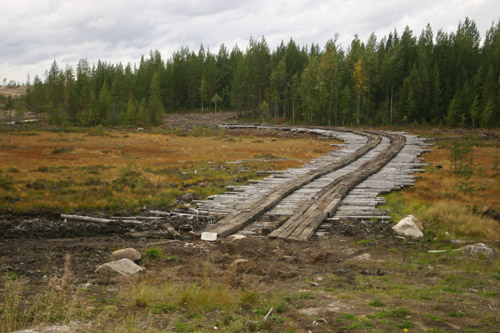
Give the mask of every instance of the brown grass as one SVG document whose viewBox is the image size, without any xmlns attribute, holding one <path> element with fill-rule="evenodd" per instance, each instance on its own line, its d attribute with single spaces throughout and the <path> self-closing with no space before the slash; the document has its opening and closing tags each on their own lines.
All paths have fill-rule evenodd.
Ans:
<svg viewBox="0 0 500 333">
<path fill-rule="evenodd" d="M 13 136 L 11 146 L 8 146 L 6 135 L 0 136 L 0 198 L 5 198 L 0 205 L 0 209 L 7 209 L 21 212 L 31 210 L 66 211 L 104 209 L 134 209 L 143 205 L 168 205 L 173 203 L 177 197 L 187 192 L 195 192 L 201 197 L 224 191 L 226 185 L 244 182 L 254 177 L 257 170 L 277 170 L 295 167 L 330 150 L 331 140 L 318 140 L 310 138 L 282 138 L 277 140 L 271 137 L 234 136 L 226 135 L 183 136 L 162 134 L 111 131 L 101 135 L 89 135 L 85 133 L 63 133 L 40 132 L 32 133 L 20 132 Z M 240 160 L 246 160 L 239 163 L 229 163 Z"/>
<path fill-rule="evenodd" d="M 477 141 L 477 145 L 474 147 L 473 160 L 473 175 L 470 180 L 474 189 L 471 193 L 465 193 L 459 189 L 458 182 L 463 180 L 461 176 L 454 173 L 453 168 L 450 162 L 450 147 L 451 139 L 443 142 L 439 142 L 432 148 L 432 152 L 424 155 L 425 162 L 431 163 L 426 169 L 425 173 L 419 175 L 416 182 L 416 186 L 403 192 L 409 199 L 421 200 L 431 202 L 438 202 L 444 200 L 460 205 L 475 206 L 479 208 L 488 207 L 496 210 L 500 210 L 500 175 L 492 169 L 493 163 L 495 159 L 495 154 L 500 154 L 500 144 L 493 142 L 485 142 Z"/>
</svg>

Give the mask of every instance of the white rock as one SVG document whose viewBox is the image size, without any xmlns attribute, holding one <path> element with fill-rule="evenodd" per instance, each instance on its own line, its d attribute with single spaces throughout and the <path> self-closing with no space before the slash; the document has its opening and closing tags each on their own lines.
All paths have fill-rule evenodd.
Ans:
<svg viewBox="0 0 500 333">
<path fill-rule="evenodd" d="M 372 256 L 368 253 L 364 253 L 364 254 L 359 255 L 353 258 L 353 260 L 360 261 L 370 261 L 372 260 Z"/>
<path fill-rule="evenodd" d="M 144 268 L 136 264 L 130 259 L 125 258 L 118 260 L 114 261 L 104 264 L 100 266 L 96 269 L 96 273 L 107 275 L 117 275 L 128 276 L 133 275 L 140 272 L 144 270 Z"/>
<path fill-rule="evenodd" d="M 422 238 L 424 237 L 422 224 L 419 222 L 417 218 L 412 215 L 409 215 L 399 221 L 397 225 L 393 226 L 393 230 L 399 235 L 407 237 L 418 238 Z"/>
<path fill-rule="evenodd" d="M 15 331 L 12 333 L 69 333 L 71 332 L 71 328 L 69 326 L 65 325 L 54 325 L 56 326 L 40 327 L 30 329 Z"/>
<path fill-rule="evenodd" d="M 217 239 L 217 233 L 211 232 L 202 232 L 201 236 L 201 240 L 206 241 L 216 241 Z"/>
<path fill-rule="evenodd" d="M 311 308 L 307 308 L 299 309 L 298 312 L 303 315 L 310 316 L 314 317 L 319 316 L 323 313 L 324 313 L 325 309 L 320 307 L 309 307 Z"/>
<path fill-rule="evenodd" d="M 490 259 L 494 259 L 499 257 L 498 252 L 494 249 L 488 246 L 483 243 L 476 243 L 474 244 L 468 245 L 462 248 L 462 250 L 465 255 L 477 257 L 484 257 Z"/>
<path fill-rule="evenodd" d="M 141 253 L 133 248 L 127 248 L 123 249 L 117 250 L 112 253 L 112 259 L 116 261 L 117 260 L 123 259 L 125 258 L 129 259 L 133 261 L 137 261 L 141 259 L 142 258 Z"/>
<path fill-rule="evenodd" d="M 235 240 L 240 240 L 244 238 L 246 238 L 246 236 L 244 235 L 235 234 L 228 236 L 226 239 L 230 242 L 237 241 Z"/>
</svg>

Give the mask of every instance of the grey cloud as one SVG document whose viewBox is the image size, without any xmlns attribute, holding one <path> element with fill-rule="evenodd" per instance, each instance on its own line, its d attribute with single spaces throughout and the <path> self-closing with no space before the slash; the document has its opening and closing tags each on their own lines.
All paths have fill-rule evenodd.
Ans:
<svg viewBox="0 0 500 333">
<path fill-rule="evenodd" d="M 5 13 L 0 21 L 0 28 L 4 33 L 0 43 L 0 76 L 24 81 L 27 73 L 42 75 L 54 59 L 64 64 L 75 65 L 80 58 L 88 58 L 91 63 L 99 59 L 114 62 L 137 62 L 141 54 L 147 55 L 150 49 L 159 49 L 166 59 L 181 46 L 186 45 L 196 51 L 201 43 L 215 53 L 222 42 L 231 49 L 236 43 L 244 50 L 250 37 L 258 38 L 265 36 L 271 49 L 282 41 L 287 42 L 291 37 L 302 46 L 317 42 L 322 48 L 327 40 L 339 33 L 339 42 L 346 49 L 356 32 L 364 42 L 373 31 L 380 39 L 395 28 L 401 32 L 407 24 L 417 37 L 428 22 L 436 32 L 441 28 L 447 31 L 453 31 L 460 20 L 468 16 L 476 21 L 482 35 L 497 17 L 492 16 L 500 12 L 496 0 L 440 1 L 430 0 L 412 1 L 394 0 L 386 1 L 360 0 L 297 0 L 283 1 L 256 0 L 242 1 L 220 0 L 205 1 L 199 0 L 111 0 L 107 1 L 95 0 L 1 0 L 0 12 Z"/>
</svg>

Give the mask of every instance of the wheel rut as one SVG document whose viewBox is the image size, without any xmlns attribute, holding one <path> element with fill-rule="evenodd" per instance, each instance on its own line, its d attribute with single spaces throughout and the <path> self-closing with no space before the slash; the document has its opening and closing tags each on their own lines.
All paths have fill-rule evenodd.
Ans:
<svg viewBox="0 0 500 333">
<path fill-rule="evenodd" d="M 231 192 L 198 202 L 198 212 L 217 217 L 222 217 L 218 222 L 207 227 L 205 231 L 217 233 L 218 237 L 226 237 L 235 233 L 305 241 L 310 239 L 320 227 L 324 235 L 326 219 L 333 217 L 350 191 L 378 172 L 405 147 L 406 136 L 402 134 L 378 131 L 330 130 L 310 128 L 278 127 L 243 125 L 227 125 L 232 128 L 280 129 L 289 131 L 306 132 L 342 139 L 345 144 L 339 145 L 339 149 L 312 161 L 300 168 L 289 169 L 259 181 L 255 181 L 247 186 L 233 187 Z"/>
</svg>

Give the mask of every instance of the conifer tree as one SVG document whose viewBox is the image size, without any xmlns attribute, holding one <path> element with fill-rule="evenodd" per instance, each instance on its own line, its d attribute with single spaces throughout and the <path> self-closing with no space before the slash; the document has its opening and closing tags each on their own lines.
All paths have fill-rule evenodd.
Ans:
<svg viewBox="0 0 500 333">
<path fill-rule="evenodd" d="M 155 125 L 159 125 L 163 116 L 165 112 L 164 107 L 161 100 L 160 91 L 160 87 L 159 76 L 157 72 L 155 72 L 152 78 L 150 86 L 148 106 L 148 112 L 149 116 L 148 123 Z"/>
</svg>

